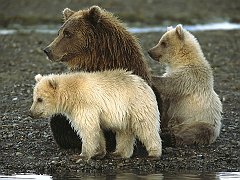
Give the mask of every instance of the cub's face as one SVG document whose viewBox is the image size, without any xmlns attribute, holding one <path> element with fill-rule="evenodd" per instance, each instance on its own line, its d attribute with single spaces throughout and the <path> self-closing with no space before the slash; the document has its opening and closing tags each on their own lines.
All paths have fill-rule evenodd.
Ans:
<svg viewBox="0 0 240 180">
<path fill-rule="evenodd" d="M 183 26 L 179 25 L 174 29 L 172 27 L 168 28 L 168 31 L 164 34 L 160 40 L 157 45 L 150 49 L 148 52 L 151 58 L 161 63 L 166 64 L 173 63 L 170 61 L 174 60 L 174 56 L 175 58 L 183 45 L 183 32 L 182 27 Z"/>
<path fill-rule="evenodd" d="M 91 51 L 91 42 L 94 38 L 94 34 L 92 28 L 95 18 L 100 17 L 100 8 L 94 6 L 88 10 L 84 10 L 75 12 L 67 8 L 63 10 L 64 21 L 65 21 L 61 28 L 60 28 L 58 32 L 58 36 L 43 50 L 51 61 L 59 61 L 66 62 L 72 60 L 74 57 L 79 56 L 84 57 L 84 53 Z"/>
<path fill-rule="evenodd" d="M 43 78 L 42 79 L 38 81 L 34 89 L 33 96 L 33 103 L 30 109 L 30 116 L 34 118 L 46 117 L 53 116 L 51 115 L 55 114 L 56 108 L 56 89 L 52 86 L 56 86 L 50 81 L 53 81 Z"/>
</svg>

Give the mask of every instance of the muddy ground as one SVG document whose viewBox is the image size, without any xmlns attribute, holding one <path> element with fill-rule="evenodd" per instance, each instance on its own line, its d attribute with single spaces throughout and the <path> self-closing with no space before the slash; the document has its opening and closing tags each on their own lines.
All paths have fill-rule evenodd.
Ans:
<svg viewBox="0 0 240 180">
<path fill-rule="evenodd" d="M 54 141 L 50 128 L 48 119 L 31 119 L 27 114 L 32 102 L 32 93 L 34 82 L 34 76 L 39 73 L 46 74 L 67 71 L 64 65 L 48 61 L 41 49 L 47 45 L 55 36 L 50 34 L 40 34 L 32 33 L 28 34 L 0 35 L 0 102 L 1 106 L 0 113 L 0 174 L 27 173 L 68 175 L 81 174 L 113 174 L 121 172 L 131 172 L 139 174 L 144 174 L 168 172 L 207 172 L 240 171 L 240 111 L 240 74 L 239 70 L 240 64 L 240 30 L 231 31 L 219 31 L 197 32 L 193 33 L 198 39 L 206 56 L 213 68 L 215 79 L 215 89 L 222 101 L 224 109 L 223 116 L 223 125 L 220 136 L 215 143 L 207 146 L 189 146 L 179 148 L 169 147 L 164 147 L 162 156 L 160 160 L 153 160 L 145 158 L 133 158 L 125 160 L 114 160 L 110 159 L 92 160 L 88 163 L 82 162 L 76 163 L 76 157 L 80 152 L 76 150 L 64 150 L 59 148 Z M 128 5 L 121 1 L 101 1 L 100 5 L 118 14 L 126 22 L 139 25 L 146 24 L 147 20 L 153 18 L 149 24 L 179 23 L 185 24 L 186 21 L 190 23 L 220 20 L 239 20 L 239 11 L 233 11 L 240 8 L 240 1 L 231 1 L 215 0 L 208 4 L 204 1 L 194 1 L 202 11 L 197 11 L 196 6 L 185 5 L 173 0 L 169 1 L 147 1 L 142 7 L 135 1 L 128 1 Z M 11 0 L 1 2 L 0 10 L 1 20 L 1 27 L 10 27 L 17 23 L 28 24 L 35 24 L 35 18 L 41 23 L 57 23 L 62 21 L 59 13 L 65 7 L 86 7 L 96 2 L 83 1 L 78 5 L 79 1 L 73 0 L 66 1 L 62 4 L 55 0 L 51 1 L 37 1 L 31 4 L 29 0 L 18 1 Z M 147 50 L 157 43 L 163 33 L 136 34 L 142 45 L 153 74 L 162 74 L 163 68 L 147 56 Z M 134 17 L 121 15 L 127 12 L 132 13 Z M 215 13 L 211 11 L 217 5 Z M 29 18 L 35 13 L 36 13 L 33 19 Z M 181 16 L 181 10 L 185 14 Z M 184 7 L 188 8 L 185 13 Z M 144 18 L 139 19 L 141 14 Z M 209 11 L 205 10 L 209 6 Z M 179 16 L 174 14 L 179 12 Z M 34 11 L 30 9 L 34 7 Z"/>
</svg>

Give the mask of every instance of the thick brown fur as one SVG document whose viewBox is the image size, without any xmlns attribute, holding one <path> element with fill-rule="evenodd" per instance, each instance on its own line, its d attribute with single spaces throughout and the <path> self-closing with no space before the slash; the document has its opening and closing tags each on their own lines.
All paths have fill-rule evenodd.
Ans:
<svg viewBox="0 0 240 180">
<path fill-rule="evenodd" d="M 122 68 L 123 69 L 130 70 L 135 74 L 140 76 L 151 86 L 151 78 L 147 64 L 138 41 L 133 35 L 129 33 L 120 21 L 109 12 L 100 8 L 97 6 L 92 6 L 91 8 L 75 12 L 67 8 L 63 12 L 64 19 L 65 21 L 59 31 L 58 37 L 44 50 L 51 61 L 60 61 L 66 64 L 71 71 L 86 71 L 90 72 L 95 71 L 99 71 Z M 77 148 L 81 142 L 76 136 L 71 127 L 66 123 L 67 119 L 61 115 L 57 115 L 51 119 L 51 125 L 54 137 L 59 146 L 65 148 Z M 105 136 L 107 140 L 107 151 L 113 151 L 115 147 L 115 140 L 114 135 L 110 132 L 105 131 Z M 138 145 L 135 149 L 140 151 L 134 153 L 140 155 L 145 155 L 146 151 Z M 69 136 L 65 135 L 65 130 Z M 153 88 L 157 95 L 156 89 Z M 159 97 L 157 102 L 160 102 Z"/>
<path fill-rule="evenodd" d="M 120 68 L 129 70 L 145 79 L 150 85 L 151 83 L 150 76 L 147 64 L 143 54 L 142 55 L 142 50 L 137 40 L 133 35 L 129 33 L 120 21 L 110 13 L 96 6 L 94 6 L 88 9 L 75 12 L 69 17 L 64 19 L 66 20 L 62 27 L 60 28 L 58 37 L 46 48 L 49 52 L 47 54 L 49 58 L 54 61 L 61 61 L 65 63 L 70 70 L 94 71 L 114 69 Z M 69 38 L 65 37 L 66 32 L 71 34 Z"/>
</svg>

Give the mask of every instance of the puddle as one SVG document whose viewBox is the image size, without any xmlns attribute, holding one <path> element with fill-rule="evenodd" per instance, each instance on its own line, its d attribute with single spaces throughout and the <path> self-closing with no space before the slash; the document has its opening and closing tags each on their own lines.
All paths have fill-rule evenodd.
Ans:
<svg viewBox="0 0 240 180">
<path fill-rule="evenodd" d="M 18 26 L 17 28 L 9 29 L 0 29 L 0 35 L 9 35 L 19 33 L 23 33 L 28 34 L 33 32 L 37 33 L 52 34 L 56 34 L 60 26 L 52 26 L 50 27 L 46 25 L 38 25 L 34 26 Z M 240 29 L 240 24 L 235 23 L 223 22 L 221 23 L 214 23 L 204 24 L 188 25 L 184 25 L 184 29 L 185 28 L 190 31 L 202 31 L 221 30 L 233 30 Z M 159 32 L 165 32 L 167 28 L 167 27 L 160 26 L 157 26 L 153 27 L 131 27 L 127 29 L 132 33 L 140 33 Z"/>
<path fill-rule="evenodd" d="M 52 177 L 48 175 L 44 175 L 28 174 L 15 174 L 17 175 L 8 176 L 0 175 L 0 180 L 52 180 Z"/>
<path fill-rule="evenodd" d="M 131 173 L 124 173 L 104 175 L 94 175 L 96 176 L 83 174 L 78 174 L 74 176 L 69 175 L 67 176 L 57 176 L 59 175 L 53 176 L 45 175 L 25 174 L 21 174 L 9 176 L 1 176 L 0 174 L 0 180 L 42 180 L 63 179 L 67 180 L 80 179 L 96 179 L 100 180 L 111 179 L 121 180 L 126 179 L 132 179 L 153 180 L 161 180 L 165 179 L 172 180 L 178 179 L 187 180 L 203 180 L 207 179 L 220 180 L 235 180 L 240 179 L 240 172 L 220 172 L 216 173 L 208 173 L 210 174 L 204 173 L 187 174 L 179 173 L 169 173 L 159 174 L 139 175 Z"/>
</svg>

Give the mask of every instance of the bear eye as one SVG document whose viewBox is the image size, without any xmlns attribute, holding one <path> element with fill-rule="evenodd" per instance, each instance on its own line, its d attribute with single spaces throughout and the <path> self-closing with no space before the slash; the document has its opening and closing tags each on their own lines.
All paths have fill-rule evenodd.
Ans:
<svg viewBox="0 0 240 180">
<path fill-rule="evenodd" d="M 63 33 L 64 37 L 69 38 L 71 38 L 72 34 L 73 33 L 68 32 L 70 31 L 64 30 Z"/>
<path fill-rule="evenodd" d="M 44 100 L 41 98 L 37 98 L 37 102 L 42 102 Z"/>
<path fill-rule="evenodd" d="M 161 42 L 161 46 L 165 48 L 167 46 L 166 42 L 162 41 L 164 42 Z"/>
</svg>

